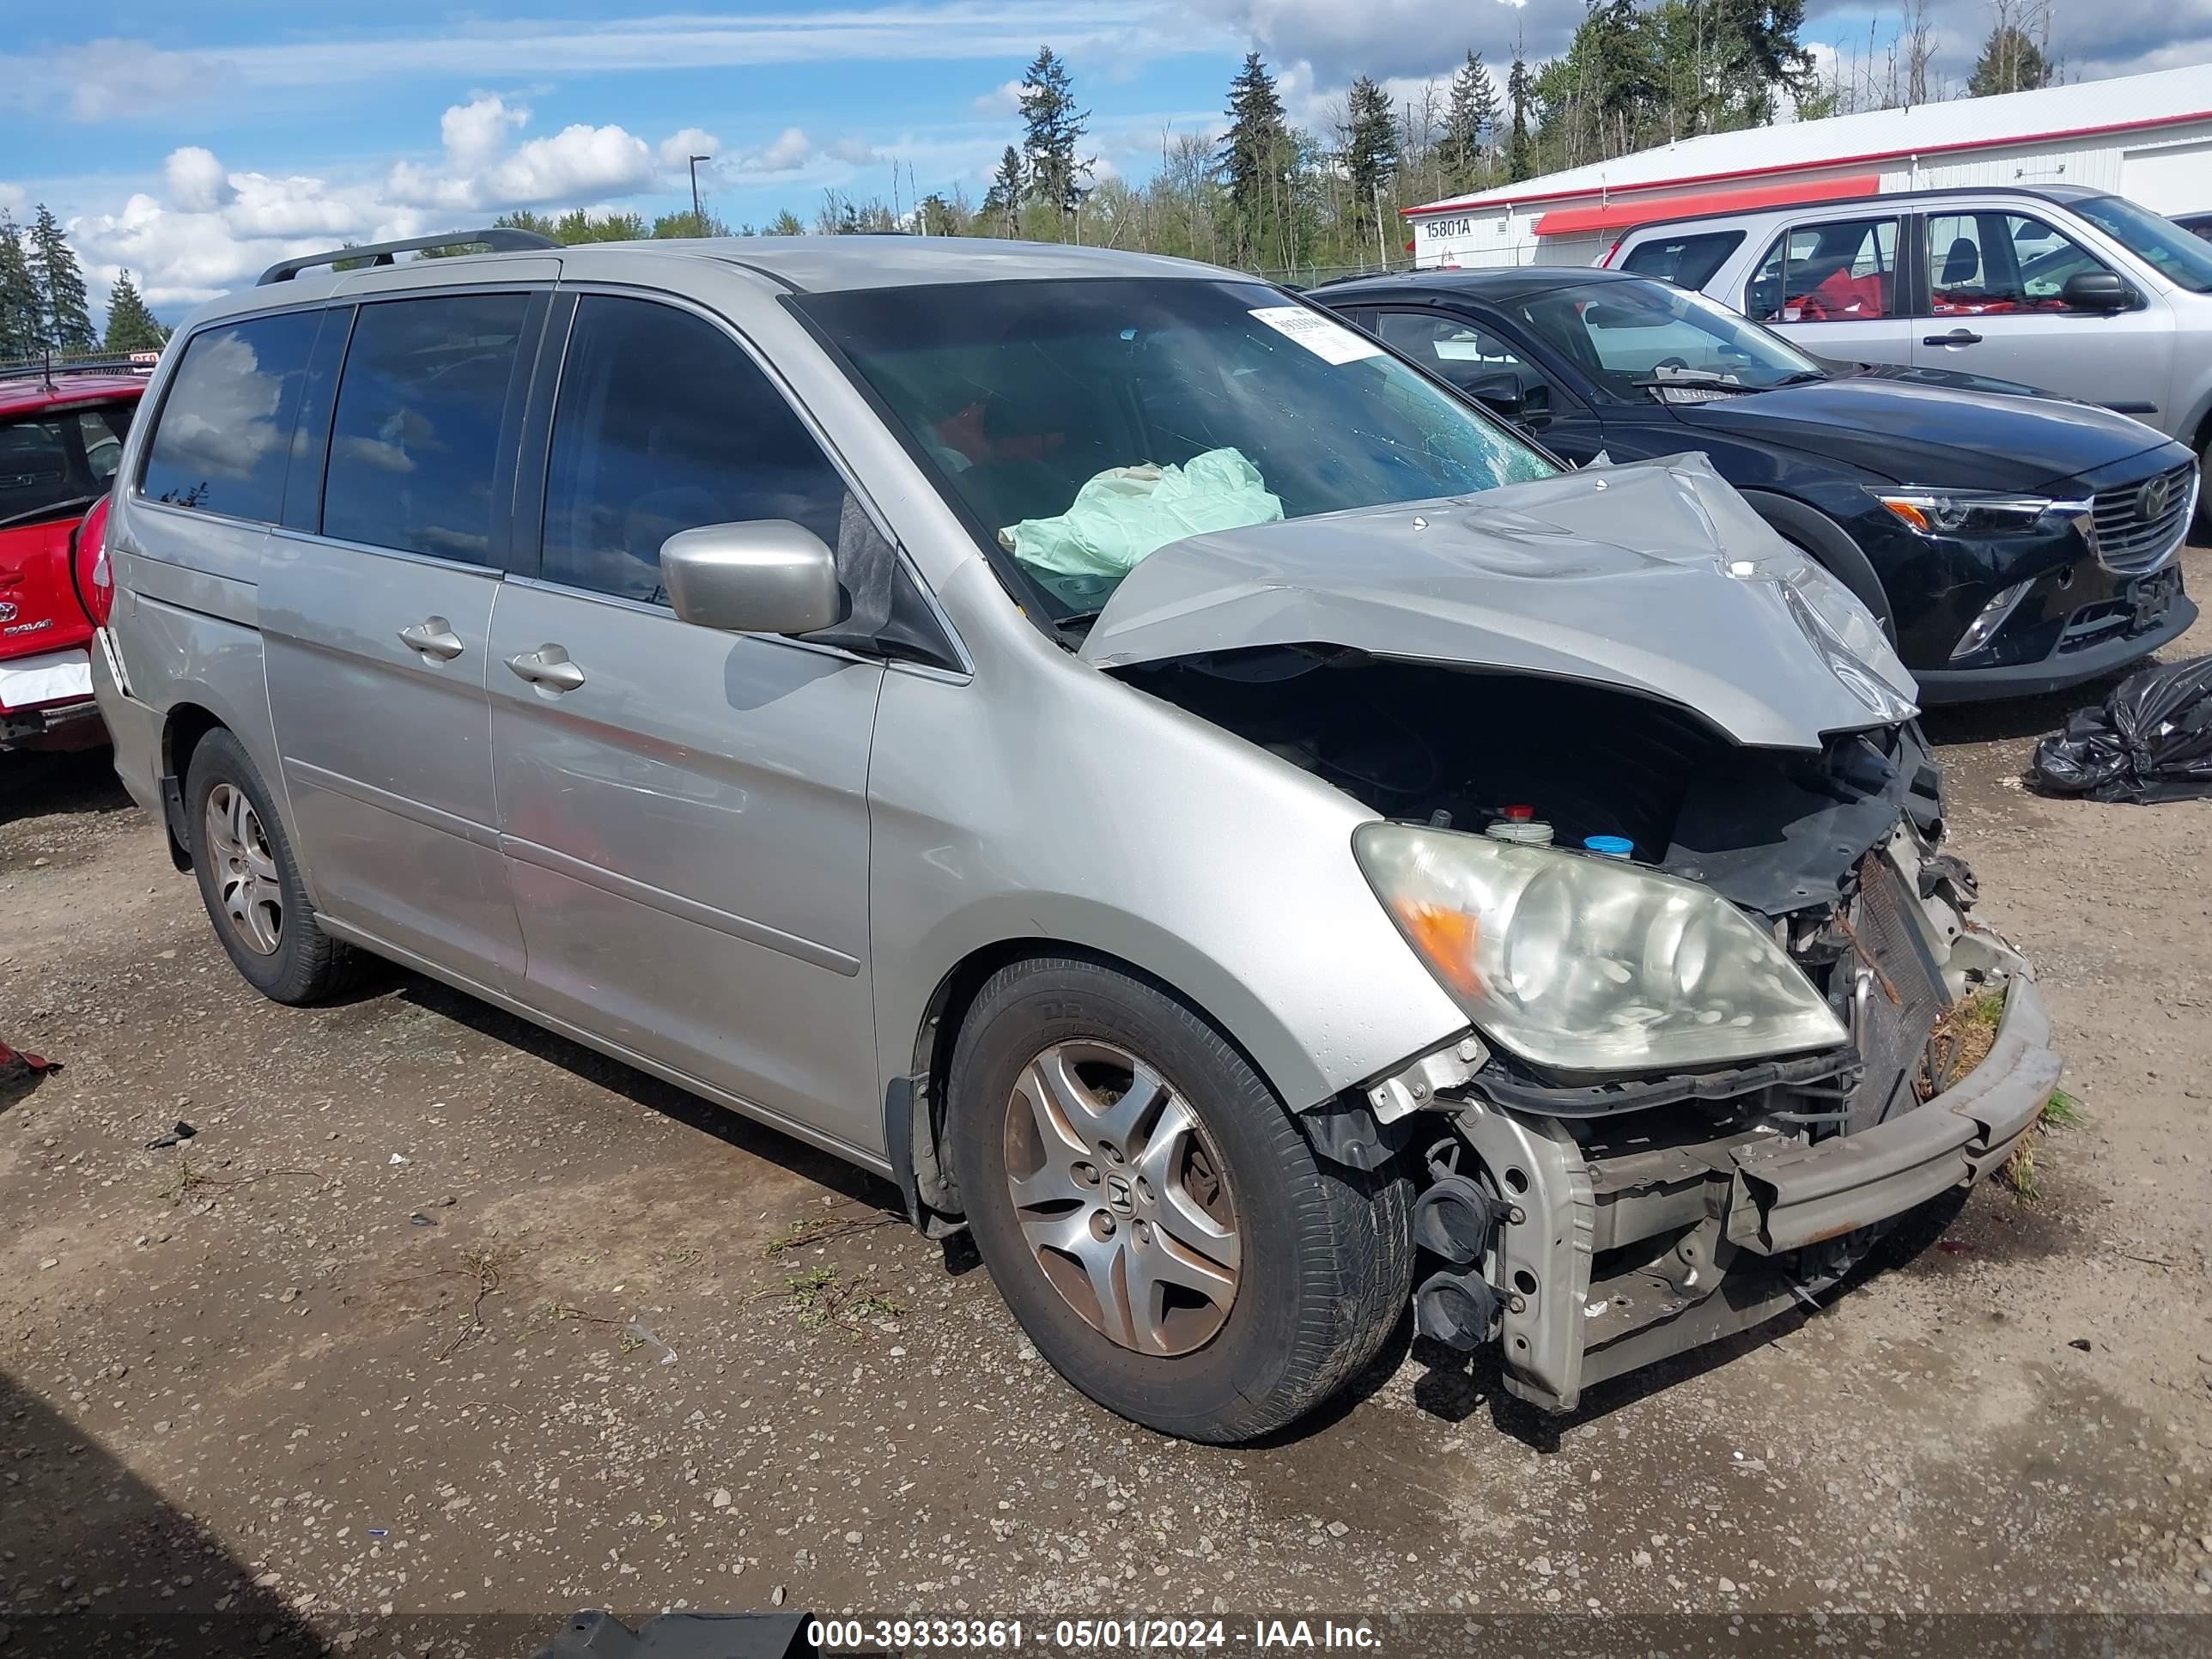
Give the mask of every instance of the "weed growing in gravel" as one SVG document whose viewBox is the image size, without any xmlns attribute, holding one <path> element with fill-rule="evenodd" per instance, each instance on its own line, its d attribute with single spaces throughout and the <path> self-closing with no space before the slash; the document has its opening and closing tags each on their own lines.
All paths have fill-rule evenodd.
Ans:
<svg viewBox="0 0 2212 1659">
<path fill-rule="evenodd" d="M 2042 1110 L 2039 1122 L 2046 1129 L 2063 1127 L 2069 1128 L 2081 1127 L 2087 1121 L 2087 1114 L 2077 1097 L 2063 1089 L 2056 1089 Z"/>
<path fill-rule="evenodd" d="M 2044 1196 L 2039 1172 L 2037 1147 L 2042 1138 L 2056 1129 L 2079 1127 L 2087 1122 L 2087 1115 L 2077 1098 L 2066 1091 L 2056 1089 L 2040 1113 L 2034 1129 L 2023 1139 L 1999 1173 L 1999 1180 L 2021 1200 L 2032 1202 Z"/>
<path fill-rule="evenodd" d="M 899 1305 L 870 1288 L 865 1280 L 847 1279 L 825 1264 L 787 1277 L 783 1296 L 803 1328 L 817 1330 L 833 1323 L 857 1332 L 864 1322 L 899 1316 L 904 1311 Z"/>
</svg>

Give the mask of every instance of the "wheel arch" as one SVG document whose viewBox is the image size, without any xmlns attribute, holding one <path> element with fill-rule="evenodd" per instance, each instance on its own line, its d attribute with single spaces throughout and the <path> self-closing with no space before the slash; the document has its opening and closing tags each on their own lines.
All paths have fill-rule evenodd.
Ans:
<svg viewBox="0 0 2212 1659">
<path fill-rule="evenodd" d="M 188 700 L 173 704 L 164 716 L 160 739 L 161 775 L 158 781 L 163 806 L 165 828 L 172 862 L 180 872 L 192 868 L 189 838 L 184 819 L 183 782 L 189 771 L 191 757 L 200 743 L 213 731 L 231 729 L 225 720 L 204 703 Z"/>
<path fill-rule="evenodd" d="M 1127 975 L 1180 1004 L 1212 1029 L 1293 1112 L 1335 1097 L 1332 1090 L 1311 1099 L 1310 1061 L 1300 1056 L 1298 1093 L 1286 1092 L 1280 1075 L 1285 1044 L 1296 1045 L 1288 1030 L 1263 1014 L 1269 1029 L 1261 1040 L 1276 1053 L 1273 1069 L 1235 1022 L 1224 1019 L 1207 999 L 1188 992 L 1183 980 L 1125 954 L 1066 933 L 1008 933 L 973 945 L 941 972 L 922 1006 L 903 1072 L 891 1079 L 884 1097 L 886 1155 L 915 1225 L 933 1235 L 957 1231 L 965 1211 L 941 1150 L 945 1130 L 951 1057 L 963 1023 L 982 988 L 1000 970 L 1020 962 L 1057 957 L 1081 959 Z M 1228 970 L 1210 963 L 1216 984 Z"/>
</svg>

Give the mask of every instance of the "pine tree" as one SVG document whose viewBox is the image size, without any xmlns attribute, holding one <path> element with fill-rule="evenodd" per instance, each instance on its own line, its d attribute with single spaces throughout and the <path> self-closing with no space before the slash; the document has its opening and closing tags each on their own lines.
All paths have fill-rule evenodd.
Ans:
<svg viewBox="0 0 2212 1659">
<path fill-rule="evenodd" d="M 977 223 L 988 233 L 1011 238 L 1018 229 L 1018 211 L 1025 191 L 1022 155 L 1011 144 L 1003 152 L 1000 163 L 983 200 Z"/>
<path fill-rule="evenodd" d="M 1524 59 L 1516 55 L 1508 76 L 1508 98 L 1512 113 L 1508 154 L 1508 179 L 1517 183 L 1534 176 L 1536 167 L 1534 148 L 1528 125 L 1528 116 L 1534 92 L 1534 79 Z"/>
<path fill-rule="evenodd" d="M 1451 83 L 1444 137 L 1444 162 L 1457 186 L 1469 189 L 1486 179 L 1488 170 L 1488 151 L 1499 122 L 1500 110 L 1498 91 L 1477 52 L 1470 50 Z"/>
<path fill-rule="evenodd" d="M 10 216 L 0 215 L 0 361 L 37 356 L 46 342 L 37 288 L 28 266 L 21 229 Z"/>
<path fill-rule="evenodd" d="M 58 219 L 44 204 L 38 204 L 30 234 L 27 260 L 38 292 L 46 341 L 58 352 L 82 352 L 94 349 L 97 338 L 91 323 L 87 295 L 80 267 Z"/>
<path fill-rule="evenodd" d="M 1256 49 L 1247 53 L 1243 67 L 1231 82 L 1227 128 L 1220 154 L 1221 175 L 1233 205 L 1242 216 L 1257 217 L 1279 181 L 1285 137 L 1285 111 L 1274 81 Z"/>
<path fill-rule="evenodd" d="M 1031 198 L 1051 205 L 1063 215 L 1073 214 L 1082 194 L 1081 179 L 1090 163 L 1077 158 L 1076 147 L 1086 131 L 1090 111 L 1076 109 L 1067 67 L 1047 46 L 1024 74 L 1019 110 L 1026 128 L 1022 150 Z"/>
<path fill-rule="evenodd" d="M 1389 94 L 1377 82 L 1364 74 L 1354 79 L 1347 91 L 1344 167 L 1353 192 L 1355 217 L 1370 228 L 1362 238 L 1361 254 L 1364 258 L 1366 234 L 1377 234 L 1382 210 L 1381 195 L 1398 166 L 1398 131 Z"/>
<path fill-rule="evenodd" d="M 1977 97 L 2043 88 L 2052 82 L 2051 68 L 2043 51 L 2026 31 L 2011 23 L 2001 21 L 1992 28 L 1966 84 L 1967 95 Z"/>
<path fill-rule="evenodd" d="M 127 269 L 120 272 L 109 299 L 104 348 L 111 353 L 158 349 L 167 338 L 167 332 L 146 306 Z"/>
<path fill-rule="evenodd" d="M 764 228 L 763 234 L 768 235 L 798 235 L 804 233 L 804 225 L 789 209 L 779 210 L 775 216 Z"/>
</svg>

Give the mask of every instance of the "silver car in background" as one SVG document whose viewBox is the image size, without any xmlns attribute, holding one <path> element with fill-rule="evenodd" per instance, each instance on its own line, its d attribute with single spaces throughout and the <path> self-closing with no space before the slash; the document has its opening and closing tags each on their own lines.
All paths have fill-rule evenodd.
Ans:
<svg viewBox="0 0 2212 1659">
<path fill-rule="evenodd" d="M 288 262 L 179 328 L 131 432 L 104 547 L 118 599 L 94 670 L 124 782 L 162 822 L 240 972 L 281 1003 L 327 996 L 374 957 L 406 964 L 881 1174 L 930 1234 L 969 1229 L 1013 1313 L 1048 1359 L 1108 1407 L 1176 1436 L 1236 1441 L 1290 1424 L 1358 1372 L 1401 1319 L 1463 1351 L 1496 1343 L 1515 1392 L 1564 1410 L 1591 1383 L 1751 1323 L 1837 1282 L 1890 1218 L 1994 1167 L 2032 1125 L 2059 1071 L 2027 964 L 1967 916 L 1972 877 L 1942 854 L 1940 786 L 1912 721 L 1911 683 L 1867 613 L 1694 458 L 1571 473 L 1382 346 L 1284 292 L 1218 269 L 1096 250 L 866 236 L 556 248 L 495 230 L 489 255 L 394 264 L 404 244 Z M 1986 1060 L 1947 1067 L 1929 1039 L 1962 1000 L 1996 1024 Z"/>
<path fill-rule="evenodd" d="M 1954 372 L 2020 383 L 2131 416 L 2192 447 L 2212 469 L 2212 244 L 2127 198 L 2081 186 L 2039 185 L 1912 191 L 1671 220 L 1638 227 L 1618 241 L 1602 263 L 1698 289 L 1828 358 Z M 2212 524 L 2212 502 L 2202 502 L 2199 523 Z"/>
</svg>

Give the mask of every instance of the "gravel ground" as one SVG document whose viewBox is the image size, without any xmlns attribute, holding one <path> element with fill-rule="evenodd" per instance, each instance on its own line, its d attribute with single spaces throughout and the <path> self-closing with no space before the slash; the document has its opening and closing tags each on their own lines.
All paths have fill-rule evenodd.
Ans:
<svg viewBox="0 0 2212 1659">
<path fill-rule="evenodd" d="M 1831 1306 L 1602 1390 L 1571 1419 L 1544 1419 L 1401 1337 L 1338 1412 L 1271 1445 L 1228 1451 L 1167 1442 L 1103 1414 L 1058 1381 L 1019 1334 L 971 1255 L 905 1231 L 874 1180 L 432 983 L 395 973 L 342 1005 L 298 1012 L 260 1001 L 221 956 L 193 889 L 95 756 L 0 758 L 0 1037 L 66 1062 L 0 1120 L 0 1651 L 177 1650 L 529 1653 L 576 1607 L 851 1609 L 874 1616 L 1224 1615 L 1237 1646 L 1252 1615 L 1370 1615 L 1397 1651 L 1436 1648 L 1476 1620 L 1559 1653 L 1593 1625 L 1519 1615 L 1607 1613 L 1730 1647 L 1777 1615 L 1821 1616 L 1824 1633 L 1935 1631 L 1982 1647 L 1996 1626 L 1917 1623 L 1937 1616 L 2093 1613 L 2164 1651 L 2212 1644 L 2212 1326 L 2206 1298 L 2212 1073 L 2212 802 L 2140 808 L 2041 800 L 2019 787 L 2032 742 L 2081 697 L 1932 717 L 1953 781 L 1955 843 L 1982 875 L 1984 915 L 2037 959 L 2086 1121 L 2042 1143 L 2038 1200 L 1988 1188 L 1936 1207 Z M 2212 553 L 2191 551 L 2190 586 L 2212 592 Z M 2212 649 L 2207 624 L 2169 655 Z M 149 1151 L 180 1119 L 193 1138 Z"/>
</svg>

